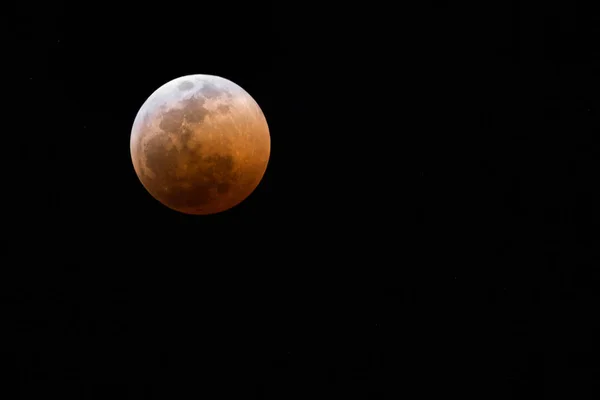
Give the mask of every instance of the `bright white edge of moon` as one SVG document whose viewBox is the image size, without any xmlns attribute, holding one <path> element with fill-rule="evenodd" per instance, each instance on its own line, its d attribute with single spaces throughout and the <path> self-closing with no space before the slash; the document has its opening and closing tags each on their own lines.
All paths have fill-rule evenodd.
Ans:
<svg viewBox="0 0 600 400">
<path fill-rule="evenodd" d="M 137 132 L 139 125 L 142 121 L 144 116 L 149 113 L 153 113 L 166 108 L 174 108 L 182 101 L 198 95 L 204 86 L 208 84 L 215 86 L 220 91 L 231 94 L 232 98 L 228 100 L 223 99 L 223 95 L 210 100 L 206 99 L 208 104 L 212 103 L 216 108 L 219 104 L 244 103 L 251 101 L 253 106 L 262 112 L 259 106 L 250 94 L 237 84 L 225 78 L 214 75 L 202 74 L 194 74 L 179 77 L 165 83 L 153 92 L 142 105 L 137 114 L 133 126 L 132 133 Z M 177 87 L 185 82 L 192 82 L 194 86 L 191 90 L 181 90 Z"/>
</svg>

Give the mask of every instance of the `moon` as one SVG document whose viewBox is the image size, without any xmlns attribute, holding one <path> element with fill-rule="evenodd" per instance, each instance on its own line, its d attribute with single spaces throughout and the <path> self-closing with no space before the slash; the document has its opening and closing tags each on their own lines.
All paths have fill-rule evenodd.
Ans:
<svg viewBox="0 0 600 400">
<path fill-rule="evenodd" d="M 171 80 L 156 90 L 144 103 L 137 114 L 132 127 L 130 142 L 131 157 L 136 174 L 144 187 L 154 198 L 167 207 L 185 214 L 198 215 L 216 214 L 234 207 L 246 199 L 256 188 L 264 176 L 270 156 L 270 134 L 265 116 L 256 101 L 241 87 L 229 80 L 218 76 L 197 74 L 184 76 Z"/>
</svg>

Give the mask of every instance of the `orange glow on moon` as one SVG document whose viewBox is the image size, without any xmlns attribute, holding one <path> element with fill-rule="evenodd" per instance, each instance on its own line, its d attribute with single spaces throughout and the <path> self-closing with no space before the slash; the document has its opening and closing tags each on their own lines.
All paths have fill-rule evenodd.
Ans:
<svg viewBox="0 0 600 400">
<path fill-rule="evenodd" d="M 266 170 L 270 154 L 270 133 L 264 114 L 253 98 L 243 89 L 227 79 L 210 75 L 191 75 L 178 78 L 167 83 L 154 92 L 141 107 L 135 119 L 131 133 L 130 148 L 134 169 L 142 184 L 152 196 L 167 207 L 183 213 L 197 215 L 215 214 L 231 208 L 240 203 L 252 193 L 260 182 Z"/>
</svg>

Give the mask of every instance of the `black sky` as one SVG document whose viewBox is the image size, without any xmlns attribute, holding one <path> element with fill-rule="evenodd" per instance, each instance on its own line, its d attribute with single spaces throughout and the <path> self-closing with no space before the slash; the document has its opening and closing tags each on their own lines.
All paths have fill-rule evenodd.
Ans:
<svg viewBox="0 0 600 400">
<path fill-rule="evenodd" d="M 531 10 L 517 2 L 498 2 L 466 7 L 443 2 L 387 9 L 364 5 L 327 6 L 307 3 L 139 3 L 24 4 L 7 10 L 5 125 L 5 230 L 0 331 L 2 335 L 0 387 L 20 392 L 5 398 L 39 399 L 58 392 L 63 399 L 229 398 L 237 395 L 250 399 L 337 398 L 385 399 L 475 395 L 479 398 L 593 398 L 598 372 L 595 320 L 599 296 L 598 249 L 600 71 L 599 60 L 600 15 L 574 2 Z M 184 216 L 161 205 L 146 192 L 135 175 L 129 153 L 129 132 L 138 109 L 157 87 L 178 76 L 200 73 L 224 76 L 246 89 L 262 107 L 271 131 L 272 155 L 264 181 L 244 203 L 223 214 L 205 217 Z"/>
</svg>

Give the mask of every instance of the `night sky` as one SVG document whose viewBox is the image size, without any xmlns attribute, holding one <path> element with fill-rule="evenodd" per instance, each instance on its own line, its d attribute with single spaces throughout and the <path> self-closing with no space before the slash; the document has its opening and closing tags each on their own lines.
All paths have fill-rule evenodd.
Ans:
<svg viewBox="0 0 600 400">
<path fill-rule="evenodd" d="M 322 399 L 383 399 L 475 396 L 482 399 L 558 398 L 591 399 L 598 395 L 597 309 L 599 303 L 600 103 L 600 14 L 575 3 L 559 7 L 548 3 L 540 10 L 501 1 L 470 7 L 442 3 L 387 9 L 348 4 L 327 8 L 316 3 L 258 2 L 173 3 L 23 4 L 6 11 L 4 152 L 4 250 L 0 283 L 0 389 L 5 399 L 164 399 L 169 398 Z M 247 90 L 262 108 L 271 132 L 271 159 L 262 183 L 244 203 L 220 215 L 186 216 L 161 205 L 143 188 L 133 169 L 129 149 L 131 126 L 142 103 L 162 84 L 188 73 L 224 76 Z"/>
</svg>

